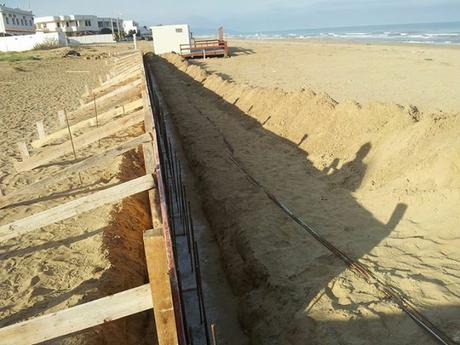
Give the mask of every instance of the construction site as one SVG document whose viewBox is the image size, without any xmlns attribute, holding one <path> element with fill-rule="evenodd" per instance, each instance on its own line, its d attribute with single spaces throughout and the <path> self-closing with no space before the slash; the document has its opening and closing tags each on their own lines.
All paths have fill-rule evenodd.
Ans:
<svg viewBox="0 0 460 345">
<path fill-rule="evenodd" d="M 91 61 L 45 62 L 24 64 L 21 68 L 35 67 L 29 79 L 40 80 L 54 63 L 76 78 L 75 84 L 64 87 L 56 105 L 5 120 L 0 201 L 0 253 L 2 273 L 0 344 L 156 344 L 163 345 L 390 344 L 457 344 L 460 340 L 459 238 L 453 225 L 460 220 L 455 208 L 459 206 L 458 143 L 459 115 L 454 113 L 420 113 L 416 108 L 382 103 L 337 102 L 326 94 L 310 90 L 292 91 L 242 84 L 206 69 L 198 62 L 185 60 L 196 55 L 204 60 L 210 51 L 228 57 L 228 43 L 221 38 L 184 47 L 180 54 L 157 55 L 128 47 L 106 50 Z M 0 82 L 8 84 L 7 76 L 17 72 L 10 68 Z M 24 97 L 37 98 L 39 93 L 36 89 Z"/>
</svg>

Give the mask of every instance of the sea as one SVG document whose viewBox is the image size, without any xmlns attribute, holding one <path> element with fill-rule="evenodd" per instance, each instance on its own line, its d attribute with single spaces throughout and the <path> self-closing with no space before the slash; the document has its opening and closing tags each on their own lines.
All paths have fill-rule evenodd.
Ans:
<svg viewBox="0 0 460 345">
<path fill-rule="evenodd" d="M 251 39 L 317 39 L 344 40 L 366 42 L 386 42 L 416 44 L 460 45 L 460 22 L 446 22 L 444 23 L 429 23 L 407 24 L 374 25 L 327 28 L 301 29 L 290 30 L 238 33 L 235 32 L 225 35 L 229 37 Z"/>
</svg>

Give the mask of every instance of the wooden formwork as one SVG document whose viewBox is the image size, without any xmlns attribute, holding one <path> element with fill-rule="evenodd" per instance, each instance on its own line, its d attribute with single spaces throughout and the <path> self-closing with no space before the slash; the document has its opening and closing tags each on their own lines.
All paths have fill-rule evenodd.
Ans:
<svg viewBox="0 0 460 345">
<path fill-rule="evenodd" d="M 31 170 L 57 160 L 64 155 L 72 152 L 140 123 L 144 123 L 145 133 L 113 147 L 86 158 L 66 168 L 21 189 L 5 195 L 0 194 L 0 208 L 28 200 L 32 192 L 43 192 L 50 186 L 61 180 L 96 166 L 103 166 L 112 159 L 140 146 L 143 150 L 146 174 L 134 179 L 9 223 L 0 226 L 0 241 L 7 240 L 88 211 L 105 204 L 110 204 L 137 193 L 148 191 L 153 229 L 146 229 L 143 238 L 149 280 L 148 284 L 70 308 L 14 324 L 0 329 L 0 344 L 34 344 L 52 339 L 153 308 L 159 345 L 186 345 L 181 302 L 173 253 L 164 193 L 165 187 L 161 172 L 162 168 L 158 152 L 157 136 L 149 92 L 147 87 L 142 53 L 135 51 L 114 56 L 113 68 L 107 80 L 93 90 L 87 89 L 82 98 L 81 107 L 69 113 L 62 111 L 57 116 L 62 128 L 53 133 L 46 134 L 42 120 L 37 123 L 38 139 L 30 144 L 35 149 L 43 148 L 36 154 L 31 155 L 25 142 L 17 144 L 23 161 L 13 163 L 18 172 Z M 96 113 L 94 117 L 70 125 L 69 119 L 90 112 Z M 115 100 L 122 105 L 99 114 L 97 109 L 115 104 Z M 49 147 L 44 146 L 68 137 L 68 141 Z M 77 131 L 86 131 L 78 136 L 73 135 Z"/>
</svg>

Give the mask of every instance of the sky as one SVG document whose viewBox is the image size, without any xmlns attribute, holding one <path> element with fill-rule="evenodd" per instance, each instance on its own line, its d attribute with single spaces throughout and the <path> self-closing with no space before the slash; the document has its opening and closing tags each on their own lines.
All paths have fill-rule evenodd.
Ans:
<svg viewBox="0 0 460 345">
<path fill-rule="evenodd" d="M 7 6 L 28 9 L 30 5 L 36 16 L 71 14 L 93 14 L 101 16 L 119 16 L 125 19 L 133 19 L 144 25 L 186 23 L 191 25 L 193 29 L 214 29 L 221 25 L 231 31 L 240 32 L 250 32 L 313 28 L 348 26 L 439 22 L 460 21 L 460 0 L 264 0 L 156 0 L 137 0 L 133 1 L 119 0 L 106 1 L 94 0 L 65 1 L 59 0 L 0 0 L 0 4 L 6 2 Z"/>
</svg>

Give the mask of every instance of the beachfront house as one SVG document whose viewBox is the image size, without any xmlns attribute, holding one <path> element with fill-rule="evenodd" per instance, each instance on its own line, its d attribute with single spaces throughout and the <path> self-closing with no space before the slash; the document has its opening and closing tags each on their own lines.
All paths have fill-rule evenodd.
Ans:
<svg viewBox="0 0 460 345">
<path fill-rule="evenodd" d="M 136 33 L 136 34 L 139 33 L 139 25 L 136 21 L 132 20 L 123 20 L 123 30 L 126 35 L 130 35 Z"/>
<path fill-rule="evenodd" d="M 108 17 L 98 17 L 97 19 L 97 23 L 99 31 L 99 33 L 111 33 L 113 34 L 117 32 L 120 24 L 120 19 Z"/>
<path fill-rule="evenodd" d="M 181 53 L 181 45 L 190 45 L 191 41 L 191 34 L 190 30 L 189 25 L 185 24 L 181 24 L 179 25 L 160 25 L 154 26 L 150 28 L 152 33 L 153 42 L 155 54 L 160 54 L 172 52 Z"/>
<path fill-rule="evenodd" d="M 53 16 L 39 17 L 35 18 L 35 22 L 37 31 L 48 33 L 57 32 L 62 32 L 69 36 L 74 36 L 90 34 L 94 34 L 99 32 L 97 16 L 89 15 L 64 15 L 60 16 Z"/>
<path fill-rule="evenodd" d="M 32 11 L 28 11 L 17 8 L 9 8 L 4 5 L 0 5 L 0 36 L 28 35 L 35 33 L 34 22 L 34 16 Z"/>
</svg>

